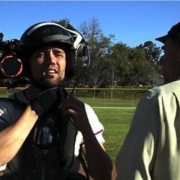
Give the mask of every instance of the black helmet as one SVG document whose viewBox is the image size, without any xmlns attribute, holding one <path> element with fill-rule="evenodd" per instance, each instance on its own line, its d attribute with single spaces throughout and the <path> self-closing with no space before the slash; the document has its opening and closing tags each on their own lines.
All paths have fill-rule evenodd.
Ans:
<svg viewBox="0 0 180 180">
<path fill-rule="evenodd" d="M 23 34 L 20 39 L 23 45 L 23 51 L 25 70 L 29 68 L 28 60 L 26 59 L 29 59 L 32 53 L 36 48 L 48 45 L 61 45 L 64 49 L 66 53 L 66 77 L 71 77 L 74 75 L 76 58 L 80 56 L 88 56 L 87 44 L 84 39 L 82 35 L 70 25 L 66 25 L 68 26 L 66 28 L 56 23 L 52 22 L 41 22 L 36 24 L 35 24 L 28 28 Z"/>
</svg>

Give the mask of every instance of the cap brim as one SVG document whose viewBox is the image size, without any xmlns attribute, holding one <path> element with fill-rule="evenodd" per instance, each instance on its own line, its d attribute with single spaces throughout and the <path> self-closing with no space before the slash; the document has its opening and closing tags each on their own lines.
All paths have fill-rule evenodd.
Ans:
<svg viewBox="0 0 180 180">
<path fill-rule="evenodd" d="M 166 36 L 162 36 L 155 39 L 155 40 L 159 41 L 163 43 L 165 43 L 166 39 L 167 39 L 168 35 L 164 35 Z"/>
</svg>

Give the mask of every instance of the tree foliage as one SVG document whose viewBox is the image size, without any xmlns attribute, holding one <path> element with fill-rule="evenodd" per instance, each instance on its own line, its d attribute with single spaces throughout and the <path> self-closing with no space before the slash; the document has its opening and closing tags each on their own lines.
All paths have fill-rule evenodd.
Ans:
<svg viewBox="0 0 180 180">
<path fill-rule="evenodd" d="M 86 21 L 81 24 L 78 31 L 80 32 L 88 43 L 88 45 L 91 62 L 89 67 L 85 69 L 81 64 L 81 62 L 77 61 L 76 75 L 73 79 L 73 81 L 79 81 L 79 85 L 93 87 L 99 87 L 122 86 L 137 86 L 141 84 L 144 85 L 148 85 L 150 82 L 149 78 L 152 74 L 157 76 L 161 73 L 158 62 L 160 57 L 161 51 L 160 47 L 156 47 L 156 45 L 151 41 L 147 41 L 134 48 L 132 48 L 120 42 L 114 43 L 113 42 L 115 35 L 112 34 L 108 35 L 104 35 L 99 23 L 97 19 L 93 17 L 90 21 Z M 70 22 L 67 18 L 59 21 L 54 21 L 66 27 Z M 81 73 L 84 72 L 84 74 Z"/>
</svg>

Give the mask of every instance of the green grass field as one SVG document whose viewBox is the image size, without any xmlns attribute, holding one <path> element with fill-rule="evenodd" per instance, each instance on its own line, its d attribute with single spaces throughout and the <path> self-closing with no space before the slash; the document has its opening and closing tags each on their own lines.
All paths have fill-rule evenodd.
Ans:
<svg viewBox="0 0 180 180">
<path fill-rule="evenodd" d="M 105 128 L 104 137 L 106 142 L 105 143 L 105 147 L 107 152 L 110 156 L 114 163 L 117 154 L 121 146 L 129 128 L 130 123 L 132 119 L 135 109 L 119 109 L 116 107 L 136 107 L 138 100 L 137 100 L 132 103 L 132 101 L 130 100 L 122 100 L 118 99 L 112 100 L 92 99 L 88 99 L 81 98 L 79 99 L 89 104 L 93 107 L 112 107 L 110 108 L 94 108 L 94 110 L 98 116 Z"/>
<path fill-rule="evenodd" d="M 135 110 L 109 109 L 95 109 L 95 111 L 97 114 L 100 120 L 104 126 L 105 128 L 104 136 L 106 141 L 105 143 L 105 147 L 108 154 L 109 154 L 113 161 L 115 160 L 117 153 L 119 150 L 126 135 L 129 128 L 130 122 L 132 118 L 134 111 Z"/>
</svg>

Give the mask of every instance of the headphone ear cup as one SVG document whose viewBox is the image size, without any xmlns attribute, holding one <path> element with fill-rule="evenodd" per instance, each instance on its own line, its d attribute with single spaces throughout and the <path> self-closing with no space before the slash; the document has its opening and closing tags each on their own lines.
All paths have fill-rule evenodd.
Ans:
<svg viewBox="0 0 180 180">
<path fill-rule="evenodd" d="M 90 58 L 89 53 L 87 46 L 87 44 L 83 43 L 82 42 L 76 51 L 71 51 L 66 54 L 66 65 L 65 76 L 68 78 L 70 78 L 74 76 L 76 68 L 77 61 L 80 61 L 81 66 L 85 67 L 89 66 L 90 62 Z"/>
<path fill-rule="evenodd" d="M 68 78 L 74 77 L 73 76 L 75 73 L 75 65 L 76 57 L 75 59 L 76 55 L 76 51 L 70 51 L 72 52 L 68 52 L 66 55 L 66 63 L 65 76 Z"/>
<path fill-rule="evenodd" d="M 81 61 L 82 61 L 83 66 L 88 66 L 90 62 L 90 58 L 88 49 L 87 44 L 88 43 L 83 42 L 83 44 L 82 42 L 76 51 L 76 59 L 80 60 Z"/>
</svg>

